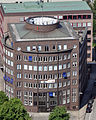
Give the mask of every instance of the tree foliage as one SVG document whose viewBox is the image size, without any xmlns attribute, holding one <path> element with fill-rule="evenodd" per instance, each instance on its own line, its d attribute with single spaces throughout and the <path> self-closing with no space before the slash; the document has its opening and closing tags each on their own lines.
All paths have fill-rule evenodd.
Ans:
<svg viewBox="0 0 96 120">
<path fill-rule="evenodd" d="M 0 105 L 1 105 L 5 102 L 9 100 L 5 93 L 2 91 L 0 91 Z"/>
<path fill-rule="evenodd" d="M 96 0 L 94 0 L 93 6 L 94 8 L 95 11 L 96 9 Z"/>
<path fill-rule="evenodd" d="M 69 113 L 67 113 L 67 111 L 65 107 L 64 106 L 60 107 L 62 106 L 59 106 L 55 107 L 55 108 L 51 114 L 50 112 L 49 120 L 69 120 L 70 116 L 69 117 Z"/>
<path fill-rule="evenodd" d="M 30 119 L 29 115 L 25 109 L 22 103 L 19 99 L 15 98 L 12 98 L 11 100 L 4 102 L 4 104 L 0 106 L 0 120 L 31 120 L 31 117 Z"/>
</svg>

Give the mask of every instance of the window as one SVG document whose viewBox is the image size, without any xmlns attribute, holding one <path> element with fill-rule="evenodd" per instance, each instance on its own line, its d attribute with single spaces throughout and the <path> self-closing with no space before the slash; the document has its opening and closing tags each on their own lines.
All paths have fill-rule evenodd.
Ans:
<svg viewBox="0 0 96 120">
<path fill-rule="evenodd" d="M 59 62 L 60 61 L 62 60 L 62 56 L 60 54 L 58 57 Z"/>
<path fill-rule="evenodd" d="M 78 27 L 81 27 L 81 23 L 78 23 Z"/>
<path fill-rule="evenodd" d="M 24 70 L 27 70 L 27 65 L 24 65 Z"/>
<path fill-rule="evenodd" d="M 34 60 L 34 62 L 37 62 L 37 57 L 35 55 Z"/>
<path fill-rule="evenodd" d="M 24 78 L 27 79 L 28 78 L 28 74 L 24 73 Z"/>
<path fill-rule="evenodd" d="M 70 72 L 67 72 L 67 77 L 70 77 Z"/>
<path fill-rule="evenodd" d="M 64 45 L 64 50 L 68 49 L 67 48 L 67 45 Z"/>
<path fill-rule="evenodd" d="M 33 67 L 34 71 L 37 71 L 37 66 L 35 66 Z"/>
<path fill-rule="evenodd" d="M 68 59 L 67 58 L 66 54 L 65 56 L 64 54 L 64 60 Z"/>
<path fill-rule="evenodd" d="M 73 62 L 73 67 L 77 67 L 77 62 Z"/>
<path fill-rule="evenodd" d="M 29 56 L 29 61 L 32 62 L 32 56 Z"/>
<path fill-rule="evenodd" d="M 24 87 L 27 88 L 28 87 L 28 83 L 24 82 Z"/>
<path fill-rule="evenodd" d="M 66 20 L 67 18 L 67 16 L 63 16 L 63 19 Z"/>
<path fill-rule="evenodd" d="M 36 46 L 33 46 L 32 49 L 34 51 L 36 51 Z"/>
<path fill-rule="evenodd" d="M 81 15 L 78 15 L 78 19 L 81 19 Z"/>
<path fill-rule="evenodd" d="M 83 23 L 83 27 L 86 27 L 86 23 Z"/>
<path fill-rule="evenodd" d="M 59 70 L 62 70 L 62 65 L 59 65 Z"/>
<path fill-rule="evenodd" d="M 29 74 L 29 79 L 32 79 L 32 74 Z"/>
<path fill-rule="evenodd" d="M 39 57 L 38 60 L 40 62 L 42 62 L 42 57 Z"/>
<path fill-rule="evenodd" d="M 21 74 L 19 73 L 17 73 L 17 78 L 21 78 Z"/>
<path fill-rule="evenodd" d="M 42 71 L 42 66 L 39 66 L 39 71 Z"/>
<path fill-rule="evenodd" d="M 21 69 L 21 65 L 17 65 L 17 70 L 20 70 Z"/>
<path fill-rule="evenodd" d="M 77 71 L 73 71 L 73 76 L 77 76 Z"/>
<path fill-rule="evenodd" d="M 30 64 L 29 66 L 29 70 L 32 70 L 32 66 Z"/>
<path fill-rule="evenodd" d="M 21 87 L 21 82 L 17 82 L 17 87 Z"/>
<path fill-rule="evenodd" d="M 63 69 L 66 69 L 66 64 L 63 64 Z"/>
<path fill-rule="evenodd" d="M 53 70 L 53 66 L 49 66 L 49 71 L 52 71 Z"/>
<path fill-rule="evenodd" d="M 67 66 L 67 68 L 70 68 L 70 63 L 68 63 Z"/>
<path fill-rule="evenodd" d="M 57 61 L 57 56 L 54 56 L 53 59 L 55 61 Z"/>
<path fill-rule="evenodd" d="M 39 75 L 39 80 L 42 80 L 42 75 Z"/>
<path fill-rule="evenodd" d="M 53 61 L 53 57 L 51 55 L 49 58 L 49 62 L 52 62 Z"/>
<path fill-rule="evenodd" d="M 77 16 L 75 15 L 74 14 L 73 19 L 77 19 Z"/>
<path fill-rule="evenodd" d="M 58 45 L 58 50 L 61 50 L 61 45 Z"/>
<path fill-rule="evenodd" d="M 76 85 L 77 84 L 77 80 L 72 80 L 72 85 Z"/>
<path fill-rule="evenodd" d="M 38 46 L 38 51 L 41 51 L 41 46 Z"/>
<path fill-rule="evenodd" d="M 45 51 L 49 51 L 49 46 L 45 46 Z"/>
<path fill-rule="evenodd" d="M 72 15 L 70 15 L 69 14 L 68 19 L 72 19 Z"/>
<path fill-rule="evenodd" d="M 13 66 L 13 62 L 11 60 L 11 66 Z"/>
<path fill-rule="evenodd" d="M 87 33 L 89 35 L 91 35 L 91 30 L 88 30 Z"/>
<path fill-rule="evenodd" d="M 72 91 L 72 102 L 76 102 L 76 96 L 77 92 L 76 88 L 73 88 Z"/>
<path fill-rule="evenodd" d="M 8 60 L 8 64 L 9 66 L 11 61 L 9 60 Z"/>
<path fill-rule="evenodd" d="M 91 15 L 88 15 L 88 19 L 91 19 Z"/>
<path fill-rule="evenodd" d="M 47 75 L 45 73 L 44 75 L 44 80 L 48 79 L 47 78 Z"/>
<path fill-rule="evenodd" d="M 17 47 L 17 51 L 20 51 L 22 49 L 19 47 Z"/>
<path fill-rule="evenodd" d="M 76 47 L 77 49 L 77 45 L 73 45 L 74 50 Z"/>
<path fill-rule="evenodd" d="M 27 46 L 27 51 L 31 51 L 31 50 L 30 46 Z"/>
<path fill-rule="evenodd" d="M 70 81 L 68 79 L 67 84 L 68 87 L 70 85 Z"/>
<path fill-rule="evenodd" d="M 83 19 L 86 19 L 86 15 L 83 15 Z"/>
<path fill-rule="evenodd" d="M 17 55 L 17 60 L 21 60 L 21 56 L 19 55 Z"/>
<path fill-rule="evenodd" d="M 10 51 L 8 51 L 8 56 L 10 56 Z"/>
<path fill-rule="evenodd" d="M 91 50 L 91 46 L 87 46 L 87 50 Z"/>
<path fill-rule="evenodd" d="M 57 49 L 56 48 L 55 44 L 54 46 L 53 44 L 53 50 Z"/>
<path fill-rule="evenodd" d="M 28 60 L 27 56 L 24 56 L 24 61 L 27 61 Z"/>
<path fill-rule="evenodd" d="M 73 58 L 77 58 L 77 53 L 73 53 Z"/>
<path fill-rule="evenodd" d="M 34 75 L 34 80 L 37 80 L 37 75 Z"/>
<path fill-rule="evenodd" d="M 75 23 L 73 23 L 73 27 L 77 27 L 77 24 Z"/>
<path fill-rule="evenodd" d="M 70 54 L 68 54 L 68 59 L 70 59 Z"/>
<path fill-rule="evenodd" d="M 29 88 L 32 88 L 32 83 L 29 83 Z"/>
<path fill-rule="evenodd" d="M 45 57 L 43 58 L 44 62 L 47 62 L 49 60 L 47 59 L 49 58 Z"/>
<path fill-rule="evenodd" d="M 67 86 L 66 85 L 66 82 L 64 80 L 63 82 L 63 87 Z"/>
<path fill-rule="evenodd" d="M 11 69 L 11 75 L 13 75 L 13 71 Z"/>
<path fill-rule="evenodd" d="M 44 66 L 44 71 L 47 71 L 47 66 Z"/>
<path fill-rule="evenodd" d="M 91 23 L 87 23 L 87 26 L 90 27 L 91 25 Z"/>
<path fill-rule="evenodd" d="M 57 70 L 57 65 L 54 65 L 54 70 Z"/>
</svg>

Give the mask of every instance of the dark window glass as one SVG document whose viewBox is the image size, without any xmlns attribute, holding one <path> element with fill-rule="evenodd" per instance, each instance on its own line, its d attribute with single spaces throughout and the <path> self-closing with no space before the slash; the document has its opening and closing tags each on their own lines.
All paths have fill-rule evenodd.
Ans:
<svg viewBox="0 0 96 120">
<path fill-rule="evenodd" d="M 91 30 L 88 30 L 87 33 L 88 34 L 90 35 L 91 34 Z"/>
<path fill-rule="evenodd" d="M 78 15 L 78 19 L 81 19 L 81 15 Z"/>
<path fill-rule="evenodd" d="M 83 15 L 83 19 L 86 19 L 86 15 Z"/>
<path fill-rule="evenodd" d="M 87 38 L 87 42 L 91 42 L 91 38 Z"/>
<path fill-rule="evenodd" d="M 67 16 L 63 16 L 63 19 L 66 20 L 67 18 Z"/>
<path fill-rule="evenodd" d="M 88 15 L 88 19 L 91 19 L 91 15 Z"/>
<path fill-rule="evenodd" d="M 73 16 L 73 19 L 77 19 L 77 16 Z"/>
<path fill-rule="evenodd" d="M 91 50 L 91 46 L 87 46 L 87 50 Z"/>
<path fill-rule="evenodd" d="M 72 19 L 72 15 L 70 15 L 69 14 L 68 19 Z"/>
<path fill-rule="evenodd" d="M 45 46 L 45 51 L 49 51 L 49 46 Z"/>
<path fill-rule="evenodd" d="M 54 46 L 53 44 L 53 50 L 57 49 L 56 48 L 55 44 Z"/>
</svg>

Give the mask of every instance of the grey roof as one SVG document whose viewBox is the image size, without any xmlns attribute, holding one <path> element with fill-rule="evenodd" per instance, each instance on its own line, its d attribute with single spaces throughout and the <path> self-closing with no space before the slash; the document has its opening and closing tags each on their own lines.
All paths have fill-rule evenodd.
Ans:
<svg viewBox="0 0 96 120">
<path fill-rule="evenodd" d="M 38 32 L 31 30 L 26 29 L 25 27 L 25 23 L 18 23 L 12 24 L 8 24 L 8 27 L 11 33 L 11 35 L 13 38 L 13 40 L 18 41 L 34 41 L 49 40 L 59 40 L 57 39 L 61 40 L 60 39 L 64 40 L 64 39 L 68 40 L 66 39 L 78 39 L 78 36 L 77 35 L 71 26 L 70 23 L 66 22 L 62 22 L 61 24 L 60 22 L 60 26 L 62 26 L 52 31 L 46 33 Z"/>
</svg>

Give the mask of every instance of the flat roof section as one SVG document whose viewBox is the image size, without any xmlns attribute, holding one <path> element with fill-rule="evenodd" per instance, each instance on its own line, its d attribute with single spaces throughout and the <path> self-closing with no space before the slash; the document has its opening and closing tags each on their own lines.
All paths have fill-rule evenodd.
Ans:
<svg viewBox="0 0 96 120">
<path fill-rule="evenodd" d="M 8 24 L 8 27 L 11 34 L 12 38 L 14 41 L 19 41 L 17 42 L 22 41 L 37 41 L 41 40 L 39 41 L 46 40 L 63 40 L 74 39 L 78 39 L 78 36 L 75 32 L 70 24 L 71 23 L 63 22 L 61 23 L 60 24 L 59 28 L 57 28 L 54 30 L 53 31 L 44 33 L 45 32 L 39 32 L 31 30 L 29 30 L 25 28 L 25 24 L 24 23 Z"/>
<path fill-rule="evenodd" d="M 54 11 L 74 11 L 87 10 L 91 10 L 87 3 L 84 1 L 65 1 L 63 2 L 46 2 L 44 3 L 32 2 L 16 3 L 2 3 L 2 6 L 5 13 L 20 13 L 24 12 L 22 13 L 33 12 L 42 12 L 43 9 L 43 12 Z M 43 4 L 43 8 L 41 7 Z"/>
</svg>

